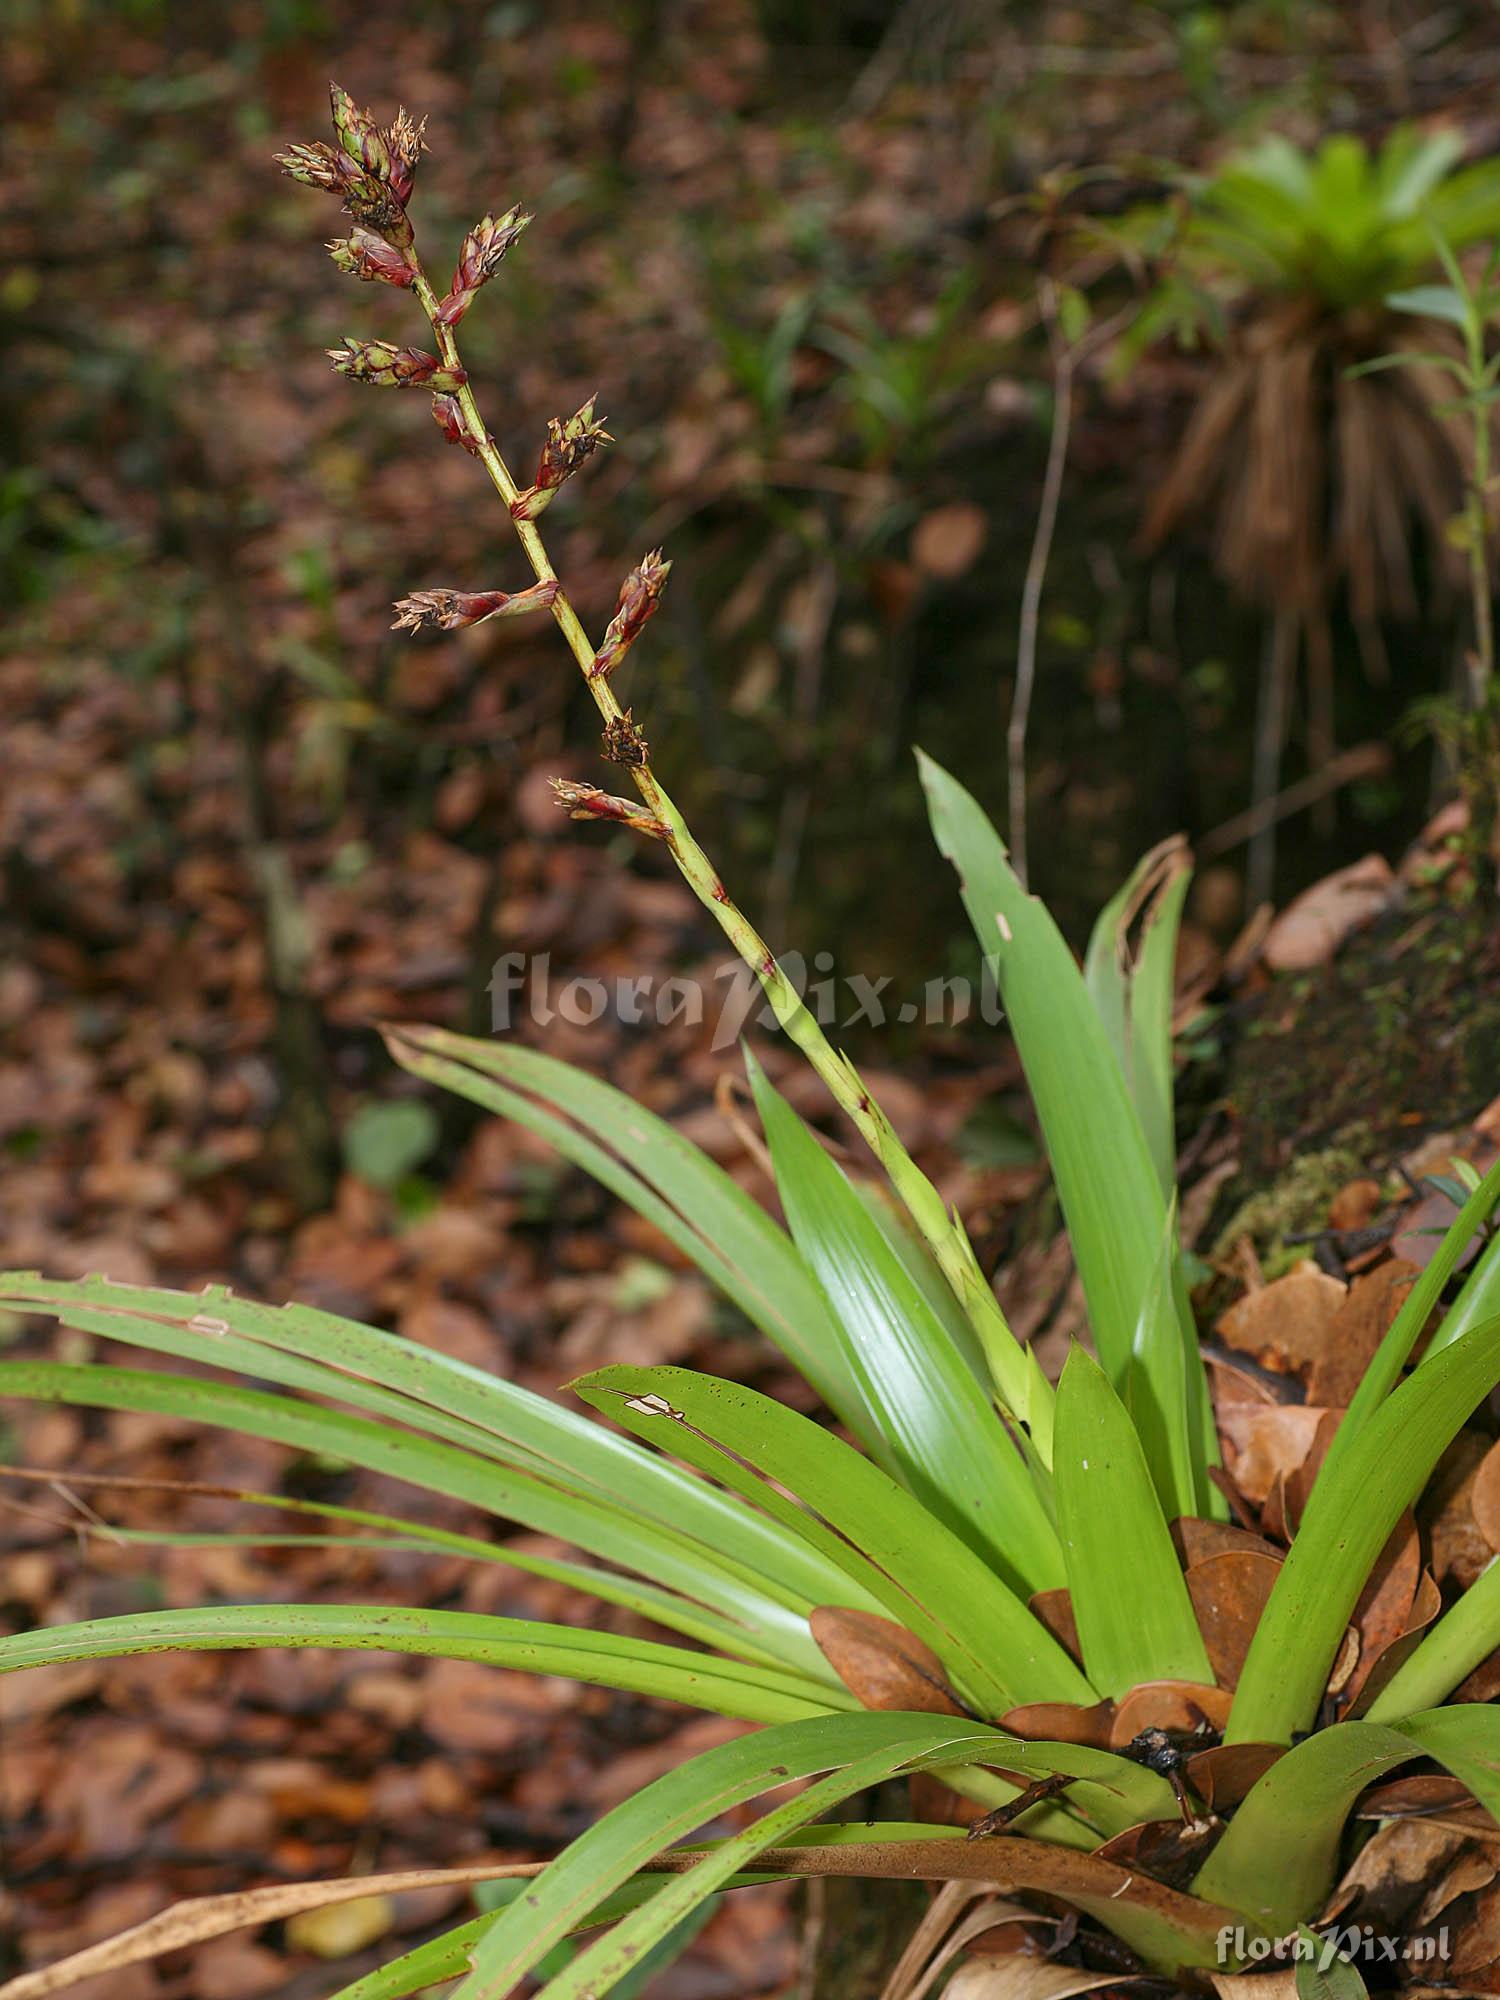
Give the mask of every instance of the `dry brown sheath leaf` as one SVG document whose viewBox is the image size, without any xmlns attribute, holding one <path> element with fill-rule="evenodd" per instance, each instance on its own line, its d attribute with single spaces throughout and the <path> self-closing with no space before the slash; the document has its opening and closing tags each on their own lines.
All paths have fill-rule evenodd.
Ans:
<svg viewBox="0 0 1500 2000">
<path fill-rule="evenodd" d="M 962 1715 L 966 1713 L 949 1684 L 942 1664 L 936 1653 L 899 1624 L 870 1613 L 838 1607 L 819 1607 L 810 1614 L 809 1623 L 813 1638 L 846 1687 L 868 1709 Z"/>
</svg>

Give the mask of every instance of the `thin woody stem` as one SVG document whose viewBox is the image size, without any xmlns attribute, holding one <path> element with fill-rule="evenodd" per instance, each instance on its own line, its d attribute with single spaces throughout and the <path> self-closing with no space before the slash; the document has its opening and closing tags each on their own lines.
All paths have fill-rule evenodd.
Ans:
<svg viewBox="0 0 1500 2000">
<path fill-rule="evenodd" d="M 982 1271 L 961 1222 L 904 1147 L 888 1117 L 864 1085 L 853 1063 L 830 1043 L 757 929 L 737 906 L 671 798 L 647 762 L 631 768 L 631 776 L 650 814 L 665 827 L 664 839 L 684 879 L 759 981 L 779 1024 L 805 1056 L 871 1148 L 912 1217 L 982 1341 L 999 1400 L 1015 1419 L 1030 1426 L 1031 1440 L 1045 1462 L 1051 1457 L 1051 1391 L 1029 1350 L 1018 1344 Z M 560 587 L 550 608 L 606 725 L 621 725 L 624 714 L 606 675 L 594 673 L 595 649 L 565 591 Z M 483 422 L 470 383 L 454 395 L 467 437 L 508 511 L 520 489 Z M 413 248 L 405 252 L 414 272 L 412 288 L 431 325 L 440 356 L 448 367 L 462 368 L 454 330 L 438 321 L 439 301 Z M 535 522 L 509 517 L 539 581 L 556 581 L 556 573 Z"/>
</svg>

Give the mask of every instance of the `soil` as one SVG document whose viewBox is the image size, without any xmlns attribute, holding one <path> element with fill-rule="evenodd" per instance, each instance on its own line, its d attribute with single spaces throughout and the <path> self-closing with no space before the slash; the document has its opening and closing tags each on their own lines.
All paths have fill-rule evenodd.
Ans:
<svg viewBox="0 0 1500 2000">
<path fill-rule="evenodd" d="M 1279 978 L 1209 1014 L 1188 1036 L 1189 1059 L 1178 1086 L 1183 1131 L 1188 1144 L 1210 1142 L 1209 1123 L 1233 1129 L 1238 1167 L 1219 1189 L 1200 1242 L 1209 1257 L 1247 1233 L 1268 1269 L 1299 1249 L 1290 1239 L 1325 1226 L 1328 1203 L 1341 1187 L 1360 1176 L 1386 1177 L 1426 1136 L 1469 1124 L 1500 1087 L 1500 932 L 1491 903 L 1419 889 L 1321 968 Z"/>
</svg>

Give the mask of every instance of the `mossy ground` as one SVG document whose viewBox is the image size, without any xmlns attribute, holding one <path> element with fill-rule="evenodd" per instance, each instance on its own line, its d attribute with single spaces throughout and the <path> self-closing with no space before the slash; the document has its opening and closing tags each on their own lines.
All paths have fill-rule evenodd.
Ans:
<svg viewBox="0 0 1500 2000">
<path fill-rule="evenodd" d="M 1206 1118 L 1228 1120 L 1235 1134 L 1239 1169 L 1220 1192 L 1202 1242 L 1210 1250 L 1247 1234 L 1263 1258 L 1277 1259 L 1292 1237 L 1324 1227 L 1331 1197 L 1356 1176 L 1383 1177 L 1428 1134 L 1463 1127 L 1500 1091 L 1500 915 L 1491 902 L 1420 891 L 1348 944 L 1332 962 L 1310 972 L 1277 977 L 1261 991 L 1222 1010 L 1196 1041 L 1203 1053 L 1190 1057 L 1178 1089 L 1184 1135 L 1190 1138 Z"/>
</svg>

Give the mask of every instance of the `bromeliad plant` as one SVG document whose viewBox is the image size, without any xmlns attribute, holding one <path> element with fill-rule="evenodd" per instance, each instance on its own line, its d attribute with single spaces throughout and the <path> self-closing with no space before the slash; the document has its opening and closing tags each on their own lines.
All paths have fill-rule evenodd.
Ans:
<svg viewBox="0 0 1500 2000">
<path fill-rule="evenodd" d="M 658 838 L 762 983 L 778 1019 L 868 1142 L 895 1200 L 869 1198 L 751 1063 L 786 1229 L 671 1126 L 588 1074 L 527 1049 L 403 1026 L 387 1036 L 403 1067 L 541 1135 L 662 1230 L 806 1376 L 855 1443 L 755 1391 L 681 1368 L 604 1367 L 572 1385 L 614 1430 L 408 1340 L 310 1308 L 21 1274 L 0 1281 L 0 1303 L 212 1373 L 23 1359 L 0 1363 L 0 1393 L 193 1418 L 393 1476 L 589 1552 L 576 1563 L 394 1517 L 277 1496 L 249 1496 L 363 1536 L 514 1565 L 639 1614 L 686 1644 L 422 1607 L 244 1605 L 156 1612 L 26 1632 L 0 1641 L 0 1671 L 170 1647 L 329 1646 L 447 1655 L 650 1694 L 763 1725 L 654 1781 L 539 1871 L 522 1894 L 348 1986 L 341 2000 L 382 2000 L 456 1977 L 461 2000 L 499 2000 L 570 1934 L 610 1925 L 544 1984 L 546 2000 L 602 1996 L 719 1890 L 782 1875 L 911 1876 L 1062 1899 L 1160 1973 L 1186 1978 L 1321 1911 L 1356 1795 L 1398 1764 L 1433 1758 L 1500 1815 L 1500 1716 L 1449 1696 L 1500 1643 L 1500 1568 L 1492 1567 L 1414 1646 L 1350 1665 L 1362 1592 L 1445 1449 L 1500 1377 L 1500 1242 L 1485 1251 L 1415 1368 L 1410 1359 L 1465 1247 L 1500 1200 L 1500 1168 L 1481 1182 L 1408 1298 L 1342 1419 L 1285 1553 L 1229 1523 L 1212 1410 L 1176 1244 L 1170 1032 L 1172 961 L 1187 868 L 1176 845 L 1151 855 L 1101 917 L 1082 971 L 971 795 L 929 760 L 921 765 L 933 827 L 998 980 L 1036 1105 L 1085 1293 L 1095 1354 L 1075 1348 L 1055 1389 L 1009 1330 L 964 1234 L 848 1060 L 833 1049 L 683 823 L 610 679 L 657 603 L 668 566 L 652 556 L 633 573 L 597 651 L 561 589 L 535 523 L 551 494 L 603 438 L 591 408 L 553 426 L 532 486 L 520 489 L 482 424 L 453 330 L 525 221 L 515 210 L 470 232 L 445 297 L 428 282 L 406 209 L 422 134 L 403 114 L 387 131 L 335 89 L 336 145 L 293 148 L 287 171 L 341 195 L 357 227 L 333 252 L 342 269 L 413 292 L 433 328 L 437 353 L 351 340 L 334 354 L 343 373 L 431 391 L 441 428 L 480 461 L 506 506 L 538 580 L 524 593 L 423 591 L 400 607 L 405 622 L 465 623 L 528 604 L 548 608 L 572 648 L 640 805 L 570 782 L 563 804 Z M 975 1824 L 840 1822 L 839 1808 L 883 1779 L 928 1772 L 984 1811 Z M 204 1935 L 221 1917 L 192 1906 L 102 1950 L 109 1966 Z M 350 1887 L 298 1885 L 232 1901 L 238 1923 Z M 98 1949 L 4 1989 L 23 2000 L 103 1968 Z M 731 1808 L 777 1794 L 744 1832 L 684 1845 Z"/>
<path fill-rule="evenodd" d="M 1419 546 L 1434 580 L 1454 565 L 1448 530 L 1463 502 L 1471 440 L 1452 410 L 1444 357 L 1446 312 L 1424 312 L 1419 301 L 1438 265 L 1437 241 L 1457 253 L 1500 232 L 1500 160 L 1458 167 L 1463 144 L 1456 134 L 1402 128 L 1372 154 L 1355 135 L 1335 134 L 1310 153 L 1277 136 L 1188 181 L 1180 199 L 1130 218 L 1123 231 L 1131 254 L 1157 257 L 1164 273 L 1131 332 L 1135 349 L 1164 334 L 1211 342 L 1220 352 L 1145 523 L 1148 541 L 1211 522 L 1216 568 L 1235 592 L 1270 615 L 1257 732 L 1255 803 L 1263 806 L 1274 793 L 1300 653 L 1306 660 L 1309 761 L 1320 767 L 1334 755 L 1333 608 L 1343 600 L 1373 671 L 1386 673 L 1380 621 L 1416 615 Z M 1269 821 L 1251 849 L 1252 903 L 1269 895 L 1274 840 Z M 1424 360 L 1393 373 L 1369 373 L 1362 365 L 1395 349 Z"/>
</svg>

